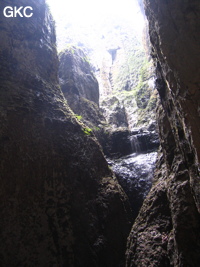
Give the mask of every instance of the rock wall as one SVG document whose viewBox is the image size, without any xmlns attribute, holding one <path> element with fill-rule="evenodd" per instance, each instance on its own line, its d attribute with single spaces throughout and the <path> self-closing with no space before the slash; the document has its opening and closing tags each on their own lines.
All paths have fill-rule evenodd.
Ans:
<svg viewBox="0 0 200 267">
<path fill-rule="evenodd" d="M 68 48 L 59 53 L 59 80 L 61 89 L 68 104 L 74 113 L 79 122 L 84 124 L 85 132 L 87 135 L 95 134 L 95 136 L 103 147 L 105 142 L 106 136 L 104 126 L 106 123 L 105 119 L 99 107 L 99 85 L 97 80 L 93 72 L 92 66 L 83 50 L 78 47 L 74 45 L 73 46 L 68 44 Z"/>
<path fill-rule="evenodd" d="M 83 98 L 90 100 L 99 105 L 99 88 L 98 83 L 92 71 L 92 68 L 86 55 L 81 49 L 75 46 L 69 45 L 68 48 L 63 51 L 59 54 L 59 59 L 60 63 L 59 72 L 60 83 L 64 94 L 69 103 L 72 108 L 76 108 L 76 103 L 75 94 L 78 99 Z M 72 99 L 71 101 L 70 96 Z"/>
<path fill-rule="evenodd" d="M 30 18 L 10 18 L 0 17 L 0 125 L 0 240 L 0 266 L 118 266 L 123 260 L 127 235 L 130 230 L 130 210 L 127 198 L 109 168 L 98 144 L 92 135 L 88 136 L 69 108 L 58 85 L 58 62 L 55 43 L 54 23 L 45 4 L 45 0 L 12 0 L 12 6 L 24 6 L 29 5 L 33 7 L 34 15 Z M 11 5 L 11 1 L 0 1 L 0 12 L 6 5 Z"/>
<path fill-rule="evenodd" d="M 161 101 L 157 111 L 161 148 L 157 163 L 157 169 L 153 186 L 145 201 L 137 219 L 134 224 L 128 240 L 126 266 L 178 266 L 193 267 L 200 266 L 200 185 L 199 166 L 200 146 L 199 131 L 200 119 L 199 115 L 200 105 L 200 20 L 200 3 L 196 0 L 187 1 L 177 0 L 144 0 L 145 9 L 149 24 L 150 39 L 152 44 L 153 54 L 157 75 L 156 85 Z"/>
</svg>

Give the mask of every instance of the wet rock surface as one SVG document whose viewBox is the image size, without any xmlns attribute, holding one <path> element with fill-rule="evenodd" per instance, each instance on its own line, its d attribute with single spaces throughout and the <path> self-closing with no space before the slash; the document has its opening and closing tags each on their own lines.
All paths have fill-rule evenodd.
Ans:
<svg viewBox="0 0 200 267">
<path fill-rule="evenodd" d="M 151 131 L 143 130 L 142 128 L 135 130 L 130 131 L 126 128 L 118 127 L 120 128 L 112 129 L 114 130 L 107 129 L 107 130 L 104 134 L 104 140 L 102 144 L 105 155 L 111 158 L 117 158 L 134 153 L 149 153 L 157 150 L 159 146 L 159 139 L 158 135 L 156 131 Z"/>
<path fill-rule="evenodd" d="M 158 134 L 154 131 L 144 131 L 141 129 L 136 129 L 131 132 L 125 128 L 118 128 L 112 132 L 108 132 L 105 136 L 103 146 L 103 150 L 107 158 L 108 163 L 114 172 L 120 184 L 127 195 L 129 199 L 131 206 L 134 220 L 137 216 L 142 204 L 150 189 L 152 185 L 152 183 L 157 155 L 157 151 L 159 146 Z"/>
<path fill-rule="evenodd" d="M 108 162 L 115 174 L 120 184 L 126 193 L 129 199 L 131 206 L 133 214 L 133 218 L 135 219 L 139 211 L 146 196 L 150 190 L 152 185 L 152 182 L 154 174 L 155 165 L 157 154 L 157 152 L 150 153 L 135 153 L 116 159 L 107 159 Z"/>
<path fill-rule="evenodd" d="M 110 157 L 111 158 L 117 158 L 121 157 L 125 155 L 131 154 L 132 151 L 131 144 L 129 137 L 130 137 L 130 133 L 128 129 L 126 128 L 119 128 L 115 130 L 110 130 L 106 132 L 104 139 L 103 146 L 103 150 L 106 156 Z"/>
<path fill-rule="evenodd" d="M 141 128 L 142 129 L 132 130 L 130 133 L 129 139 L 130 139 L 131 144 L 132 152 L 141 153 L 139 152 L 147 153 L 152 151 L 156 151 L 158 148 L 160 143 L 159 141 L 159 137 L 157 131 L 152 131 L 144 130 Z"/>
<path fill-rule="evenodd" d="M 0 266 L 117 266 L 123 264 L 126 239 L 130 229 L 130 208 L 127 197 L 110 170 L 98 144 L 94 136 L 85 134 L 84 129 L 68 106 L 59 87 L 57 78 L 58 64 L 55 41 L 54 23 L 44 1 L 29 0 L 29 4 L 34 10 L 34 16 L 30 18 L 10 18 L 0 17 L 0 33 L 1 37 L 0 46 L 0 121 L 1 125 L 0 134 L 0 239 Z M 13 0 L 12 5 L 24 6 L 28 2 L 21 0 Z M 11 1 L 0 1 L 0 10 L 9 5 Z"/>
</svg>

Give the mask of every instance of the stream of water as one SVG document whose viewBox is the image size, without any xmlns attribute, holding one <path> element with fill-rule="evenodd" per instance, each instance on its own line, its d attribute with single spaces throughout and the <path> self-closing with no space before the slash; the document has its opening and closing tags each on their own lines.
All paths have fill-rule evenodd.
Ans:
<svg viewBox="0 0 200 267">
<path fill-rule="evenodd" d="M 129 155 L 122 157 L 118 159 L 107 159 L 108 163 L 111 167 L 115 174 L 120 184 L 126 193 L 129 198 L 130 203 L 132 208 L 134 217 L 136 217 L 145 197 L 148 193 L 151 187 L 156 162 L 157 152 L 152 152 L 150 153 L 133 153 Z"/>
</svg>

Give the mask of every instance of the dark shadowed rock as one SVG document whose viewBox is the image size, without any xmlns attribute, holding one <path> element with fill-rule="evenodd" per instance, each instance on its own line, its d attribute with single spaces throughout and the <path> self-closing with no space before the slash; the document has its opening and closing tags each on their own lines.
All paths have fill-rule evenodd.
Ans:
<svg viewBox="0 0 200 267">
<path fill-rule="evenodd" d="M 119 266 L 123 261 L 126 240 L 130 227 L 130 211 L 127 198 L 108 167 L 98 144 L 94 138 L 85 134 L 83 126 L 78 121 L 69 108 L 58 85 L 57 74 L 58 63 L 55 44 L 54 24 L 44 1 L 30 0 L 28 4 L 34 8 L 34 14 L 32 18 L 6 18 L 1 15 L 0 24 L 0 121 L 1 125 L 0 132 L 0 235 L 1 242 L 0 249 L 0 266 L 7 266 Z M 13 0 L 12 5 L 22 6 L 26 5 L 27 1 L 19 0 Z M 0 6 L 1 12 L 6 5 L 10 5 L 10 1 L 1 1 Z M 96 93 L 92 96 L 96 102 L 98 98 Z"/>
<path fill-rule="evenodd" d="M 186 1 L 179 0 L 167 1 L 144 0 L 147 17 L 149 21 L 150 38 L 153 46 L 153 54 L 157 75 L 156 86 L 160 96 L 162 106 L 157 110 L 161 148 L 157 164 L 154 184 L 144 203 L 130 234 L 128 241 L 126 266 L 138 266 L 168 267 L 172 266 L 181 267 L 193 267 L 200 266 L 200 196 L 199 169 L 200 147 L 199 131 L 200 119 L 199 115 L 200 103 L 200 92 L 199 88 L 200 78 L 200 4 L 198 0 Z"/>
<path fill-rule="evenodd" d="M 131 154 L 132 150 L 131 146 L 131 142 L 129 138 L 130 134 L 129 130 L 126 128 L 119 128 L 116 130 L 109 130 L 105 133 L 104 140 L 103 144 L 102 144 L 105 155 L 112 158 L 118 158 L 125 155 Z"/>
</svg>

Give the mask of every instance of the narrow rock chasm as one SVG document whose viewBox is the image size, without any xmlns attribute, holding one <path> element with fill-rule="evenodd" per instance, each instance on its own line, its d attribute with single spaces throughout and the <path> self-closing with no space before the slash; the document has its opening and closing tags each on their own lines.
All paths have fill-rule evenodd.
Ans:
<svg viewBox="0 0 200 267">
<path fill-rule="evenodd" d="M 107 162 L 113 171 L 119 183 L 127 195 L 132 209 L 133 220 L 135 219 L 143 202 L 151 187 L 159 141 L 156 119 L 156 113 L 157 93 L 155 87 L 155 71 L 152 60 L 150 56 L 150 46 L 146 18 L 141 12 L 141 8 L 135 0 L 136 10 L 133 10 L 134 15 L 139 18 L 142 24 L 139 30 L 135 20 L 132 20 L 132 13 L 130 18 L 103 14 L 101 18 L 91 24 L 84 25 L 87 31 L 81 29 L 81 25 L 85 21 L 81 21 L 79 31 L 73 22 L 69 23 L 65 17 L 65 19 L 60 16 L 57 18 L 58 36 L 59 62 L 59 79 L 62 91 L 70 107 L 79 121 L 85 124 L 85 134 L 89 135 L 94 133 L 99 142 L 106 157 Z M 80 22 L 77 17 L 77 24 Z M 62 35 L 59 33 L 62 28 Z M 73 31 L 77 31 L 76 36 Z"/>
<path fill-rule="evenodd" d="M 147 266 L 158 267 L 200 267 L 199 244 L 200 217 L 199 154 L 199 96 L 200 4 L 198 0 L 185 1 L 177 0 L 170 1 L 155 0 L 133 1 L 132 17 L 136 17 L 138 22 L 136 26 L 129 21 L 128 13 L 130 8 L 126 10 L 125 17 L 110 17 L 104 9 L 98 24 L 92 27 L 85 24 L 86 19 L 81 21 L 82 26 L 70 23 L 60 10 L 60 19 L 64 28 L 57 27 L 57 44 L 56 42 L 55 23 L 45 0 L 5 0 L 0 3 L 0 153 L 0 235 L 2 241 L 0 247 L 0 266 L 16 266 L 117 267 L 143 267 Z M 34 15 L 28 18 L 20 16 L 8 17 L 2 15 L 5 6 L 32 6 Z M 87 34 L 77 35 L 74 30 L 81 27 L 87 27 Z M 117 4 L 112 5 L 112 14 Z"/>
</svg>

